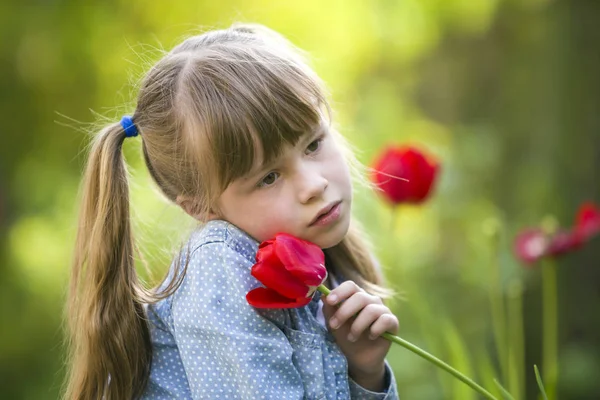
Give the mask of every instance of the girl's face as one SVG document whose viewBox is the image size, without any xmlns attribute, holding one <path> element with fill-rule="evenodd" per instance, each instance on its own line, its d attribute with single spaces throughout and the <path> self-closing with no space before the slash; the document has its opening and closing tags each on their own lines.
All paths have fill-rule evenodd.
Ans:
<svg viewBox="0 0 600 400">
<path fill-rule="evenodd" d="M 294 147 L 288 145 L 278 159 L 271 165 L 258 165 L 247 175 L 232 182 L 220 196 L 219 201 L 220 214 L 214 217 L 226 220 L 243 230 L 259 242 L 273 238 L 277 233 L 284 232 L 314 243 L 323 248 L 329 248 L 339 243 L 347 233 L 350 221 L 352 194 L 350 171 L 339 147 L 326 125 L 321 125 L 320 130 L 302 137 Z M 319 215 L 330 209 L 334 206 L 331 212 L 315 222 Z"/>
</svg>

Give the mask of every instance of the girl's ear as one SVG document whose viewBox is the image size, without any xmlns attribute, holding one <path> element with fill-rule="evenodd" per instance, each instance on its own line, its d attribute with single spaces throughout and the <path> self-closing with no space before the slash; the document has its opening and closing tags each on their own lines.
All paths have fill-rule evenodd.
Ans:
<svg viewBox="0 0 600 400">
<path fill-rule="evenodd" d="M 210 220 L 216 219 L 220 216 L 211 209 L 207 214 L 202 212 L 199 204 L 197 200 L 193 198 L 186 196 L 178 195 L 176 199 L 176 204 L 182 208 L 186 213 L 195 219 L 201 222 L 206 222 Z"/>
</svg>

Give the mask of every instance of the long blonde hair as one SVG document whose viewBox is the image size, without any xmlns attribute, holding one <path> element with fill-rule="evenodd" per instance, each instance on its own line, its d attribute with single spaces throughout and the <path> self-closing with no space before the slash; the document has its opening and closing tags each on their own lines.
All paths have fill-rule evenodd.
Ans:
<svg viewBox="0 0 600 400">
<path fill-rule="evenodd" d="M 169 52 L 151 68 L 141 83 L 133 119 L 141 136 L 144 159 L 152 177 L 165 196 L 175 203 L 180 196 L 194 199 L 195 215 L 206 215 L 214 206 L 218 197 L 231 182 L 249 171 L 259 151 L 266 163 L 275 158 L 286 143 L 293 145 L 305 133 L 314 129 L 325 115 L 332 116 L 323 84 L 308 65 L 301 52 L 280 35 L 260 25 L 236 24 L 227 29 L 212 31 L 188 38 Z M 70 339 L 69 372 L 65 397 L 69 399 L 127 399 L 140 397 L 147 383 L 152 356 L 151 341 L 143 306 L 171 294 L 181 281 L 172 280 L 163 292 L 146 290 L 137 277 L 134 264 L 135 246 L 130 222 L 128 176 L 121 149 L 126 134 L 120 124 L 115 123 L 101 130 L 93 142 L 82 186 L 82 200 L 67 312 Z M 374 293 L 385 296 L 382 279 L 363 234 L 354 220 L 345 239 L 335 247 L 325 250 L 330 267 Z M 333 130 L 355 171 L 360 168 L 350 148 L 341 136 Z"/>
</svg>

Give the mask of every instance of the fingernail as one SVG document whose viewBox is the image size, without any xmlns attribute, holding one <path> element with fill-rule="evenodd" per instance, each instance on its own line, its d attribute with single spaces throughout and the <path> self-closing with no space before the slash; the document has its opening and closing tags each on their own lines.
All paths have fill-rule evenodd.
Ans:
<svg viewBox="0 0 600 400">
<path fill-rule="evenodd" d="M 349 335 L 348 333 L 347 339 L 352 342 L 355 342 L 356 338 L 355 337 L 351 332 Z"/>
<path fill-rule="evenodd" d="M 330 320 L 330 327 L 337 330 L 339 322 L 338 321 L 335 317 L 332 317 Z"/>
<path fill-rule="evenodd" d="M 370 334 L 369 336 L 370 340 L 373 340 L 377 339 L 377 336 L 373 335 Z"/>
<path fill-rule="evenodd" d="M 338 301 L 338 297 L 334 294 L 330 294 L 327 299 L 328 299 L 329 303 L 333 305 L 334 304 Z"/>
</svg>

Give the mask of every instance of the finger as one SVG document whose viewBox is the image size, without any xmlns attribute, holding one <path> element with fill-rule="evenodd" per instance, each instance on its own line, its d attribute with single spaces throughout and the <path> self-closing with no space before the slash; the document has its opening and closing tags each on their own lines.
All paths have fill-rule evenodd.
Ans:
<svg viewBox="0 0 600 400">
<path fill-rule="evenodd" d="M 375 297 L 365 292 L 357 292 L 341 304 L 329 321 L 330 327 L 336 329 L 341 326 L 350 318 L 357 314 L 367 305 L 376 302 Z"/>
<path fill-rule="evenodd" d="M 330 293 L 326 298 L 326 300 L 330 305 L 334 305 L 340 303 L 344 301 L 354 294 L 358 292 L 365 291 L 354 282 L 349 280 L 344 282 L 337 287 L 333 289 Z"/>
<path fill-rule="evenodd" d="M 337 310 L 337 307 L 329 304 L 325 301 L 324 300 L 322 309 L 325 319 L 325 320 L 329 320 Z"/>
<path fill-rule="evenodd" d="M 399 329 L 399 323 L 397 317 L 392 314 L 387 312 L 379 316 L 379 317 L 371 326 L 369 332 L 369 336 L 371 339 L 375 339 L 381 335 L 386 332 L 393 334 L 397 334 Z"/>
<path fill-rule="evenodd" d="M 360 311 L 358 315 L 352 323 L 348 337 L 348 340 L 353 341 L 357 340 L 368 328 L 384 314 L 389 312 L 388 308 L 382 304 L 372 303 L 367 305 Z"/>
</svg>

